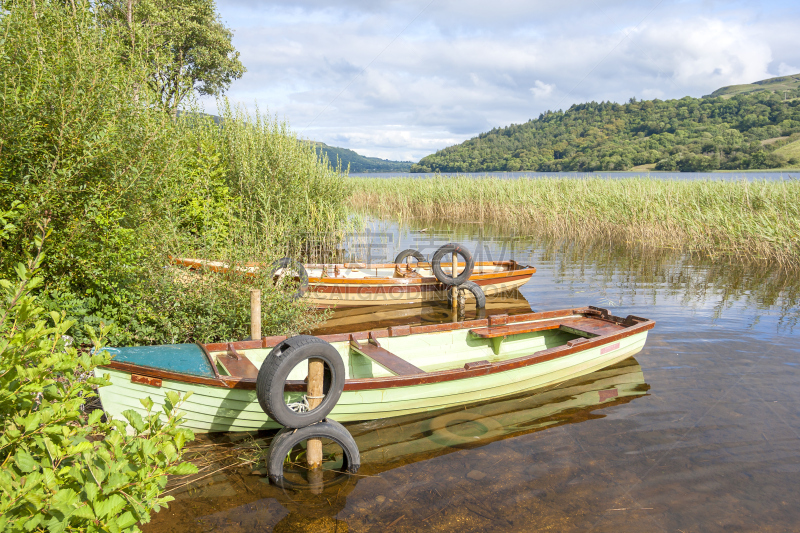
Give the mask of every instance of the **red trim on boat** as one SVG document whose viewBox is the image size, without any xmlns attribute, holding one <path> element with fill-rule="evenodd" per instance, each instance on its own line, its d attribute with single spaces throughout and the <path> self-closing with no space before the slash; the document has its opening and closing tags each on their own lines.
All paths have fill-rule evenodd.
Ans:
<svg viewBox="0 0 800 533">
<path fill-rule="evenodd" d="M 588 339 L 575 339 L 565 345 L 539 351 L 529 355 L 501 362 L 476 365 L 467 365 L 463 368 L 418 374 L 346 380 L 344 390 L 352 391 L 399 387 L 442 382 L 502 372 L 555 359 L 612 342 L 652 329 L 656 325 L 654 321 L 630 315 L 626 319 L 610 315 L 607 310 L 589 307 L 502 317 L 501 321 L 494 318 L 453 323 L 411 327 L 408 331 L 402 330 L 402 334 L 419 334 L 485 327 L 502 322 L 509 324 L 534 320 L 540 320 L 581 315 L 626 327 L 622 330 Z M 215 379 L 199 377 L 126 363 L 112 361 L 107 367 L 140 375 L 189 383 L 195 383 L 218 387 L 254 390 L 256 386 L 256 379 L 230 376 L 219 376 Z M 204 345 L 206 353 L 226 350 L 231 346 L 238 350 L 272 347 L 287 337 L 266 337 L 260 341 L 243 341 L 231 343 L 216 343 Z M 378 339 L 390 336 L 389 328 L 349 334 L 320 335 L 320 339 L 330 342 L 348 341 L 351 337 L 356 340 Z M 285 391 L 306 391 L 306 384 L 302 381 L 287 381 Z"/>
</svg>

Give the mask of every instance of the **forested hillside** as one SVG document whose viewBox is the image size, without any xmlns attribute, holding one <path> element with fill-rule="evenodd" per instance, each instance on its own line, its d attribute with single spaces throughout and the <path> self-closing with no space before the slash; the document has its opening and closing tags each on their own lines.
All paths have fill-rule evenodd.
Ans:
<svg viewBox="0 0 800 533">
<path fill-rule="evenodd" d="M 412 162 L 393 161 L 372 157 L 365 157 L 349 149 L 329 146 L 323 143 L 315 142 L 314 144 L 317 149 L 320 156 L 326 155 L 329 162 L 335 166 L 338 159 L 341 163 L 342 169 L 349 169 L 349 173 L 376 172 L 408 172 L 413 164 Z"/>
<path fill-rule="evenodd" d="M 608 102 L 574 105 L 566 111 L 548 112 L 525 123 L 491 130 L 461 144 L 446 148 L 424 158 L 412 168 L 412 172 L 463 172 L 531 170 L 538 171 L 572 171 L 627 170 L 640 165 L 650 165 L 657 170 L 697 171 L 778 168 L 799 165 L 798 157 L 787 157 L 781 147 L 800 139 L 800 88 L 785 94 L 765 92 L 727 97 L 686 98 L 664 101 L 658 100 L 638 101 L 632 98 L 626 105 Z"/>
</svg>

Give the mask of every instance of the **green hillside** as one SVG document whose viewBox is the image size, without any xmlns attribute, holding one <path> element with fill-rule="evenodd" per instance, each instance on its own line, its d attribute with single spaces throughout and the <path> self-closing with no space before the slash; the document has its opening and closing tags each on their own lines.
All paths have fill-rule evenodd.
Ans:
<svg viewBox="0 0 800 533">
<path fill-rule="evenodd" d="M 331 163 L 335 166 L 338 158 L 344 170 L 349 164 L 350 173 L 379 172 L 408 172 L 413 164 L 413 162 L 406 162 L 386 160 L 378 158 L 362 156 L 354 151 L 349 149 L 329 146 L 320 142 L 313 142 L 320 154 L 325 153 Z"/>
<path fill-rule="evenodd" d="M 729 98 L 732 96 L 740 94 L 750 94 L 758 92 L 774 92 L 784 97 L 784 92 L 792 92 L 800 88 L 800 73 L 795 75 L 778 77 L 755 82 L 751 84 L 736 85 L 719 88 L 710 95 L 710 97 L 722 97 Z"/>
<path fill-rule="evenodd" d="M 457 145 L 446 148 L 424 158 L 411 168 L 411 172 L 541 171 L 623 171 L 638 167 L 669 171 L 695 171 L 781 168 L 798 166 L 800 156 L 787 148 L 800 138 L 800 85 L 786 94 L 769 91 L 699 98 L 685 97 L 678 100 L 657 100 L 637 101 L 634 97 L 626 104 L 607 102 L 572 105 L 567 111 L 547 112 L 525 123 L 495 129 Z M 771 83 L 763 87 L 778 87 L 783 85 Z"/>
<path fill-rule="evenodd" d="M 787 144 L 775 150 L 775 153 L 780 155 L 786 158 L 787 160 L 792 159 L 800 161 L 800 140 L 794 140 L 796 141 Z"/>
</svg>

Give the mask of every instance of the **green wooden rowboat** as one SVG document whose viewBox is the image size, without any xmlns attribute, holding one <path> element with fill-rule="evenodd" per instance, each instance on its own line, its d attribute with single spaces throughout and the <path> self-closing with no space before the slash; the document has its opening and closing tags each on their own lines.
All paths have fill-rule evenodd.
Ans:
<svg viewBox="0 0 800 533">
<path fill-rule="evenodd" d="M 590 307 L 511 316 L 500 315 L 474 321 L 413 327 L 403 326 L 357 333 L 320 336 L 336 348 L 345 363 L 346 377 L 344 392 L 329 417 L 340 422 L 372 420 L 419 413 L 502 397 L 549 386 L 607 367 L 640 352 L 655 321 L 633 316 L 622 318 L 610 315 L 606 309 Z M 115 357 L 108 366 L 96 369 L 96 375 L 110 374 L 112 385 L 99 390 L 105 412 L 118 417 L 127 409 L 144 411 L 139 399 L 149 397 L 157 404 L 163 404 L 167 391 L 194 392 L 182 408 L 185 413 L 184 425 L 197 432 L 248 431 L 279 427 L 261 409 L 256 398 L 257 371 L 274 346 L 286 337 L 269 337 L 261 340 L 230 343 L 194 344 L 108 349 Z M 284 388 L 287 402 L 302 401 L 307 369 L 300 365 L 293 370 Z"/>
</svg>

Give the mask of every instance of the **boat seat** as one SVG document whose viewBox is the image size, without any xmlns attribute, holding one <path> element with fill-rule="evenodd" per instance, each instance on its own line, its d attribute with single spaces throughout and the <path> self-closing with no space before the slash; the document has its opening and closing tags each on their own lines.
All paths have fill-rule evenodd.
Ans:
<svg viewBox="0 0 800 533">
<path fill-rule="evenodd" d="M 396 355 L 381 347 L 371 332 L 367 343 L 362 344 L 352 335 L 350 335 L 350 347 L 355 351 L 371 359 L 389 371 L 397 375 L 407 375 L 424 374 L 424 371 Z"/>
<path fill-rule="evenodd" d="M 546 320 L 532 323 L 509 324 L 470 329 L 469 333 L 476 337 L 491 340 L 492 348 L 495 355 L 499 355 L 502 341 L 508 336 L 554 329 L 560 329 L 567 332 L 585 337 L 594 337 L 609 334 L 626 328 L 617 324 L 603 320 L 577 315 L 550 320 Z"/>
<path fill-rule="evenodd" d="M 244 355 L 237 352 L 233 347 L 232 343 L 228 343 L 228 350 L 226 354 L 217 356 L 217 360 L 231 376 L 236 377 L 250 379 L 256 379 L 258 374 L 258 368 Z"/>
<path fill-rule="evenodd" d="M 559 328 L 565 320 L 562 318 L 553 320 L 549 320 L 532 323 L 511 324 L 470 329 L 469 333 L 479 338 L 491 339 L 511 335 L 527 333 Z"/>
<path fill-rule="evenodd" d="M 476 337 L 489 339 L 494 338 L 560 328 L 580 335 L 599 336 L 625 329 L 624 326 L 598 319 L 575 316 L 542 321 L 531 323 L 511 324 L 470 329 L 469 332 Z"/>
<path fill-rule="evenodd" d="M 600 336 L 605 335 L 626 329 L 624 326 L 603 320 L 587 317 L 579 317 L 577 320 L 571 321 L 567 324 L 562 324 L 562 329 L 569 331 L 573 331 L 579 334 L 584 333 L 594 336 Z"/>
</svg>

